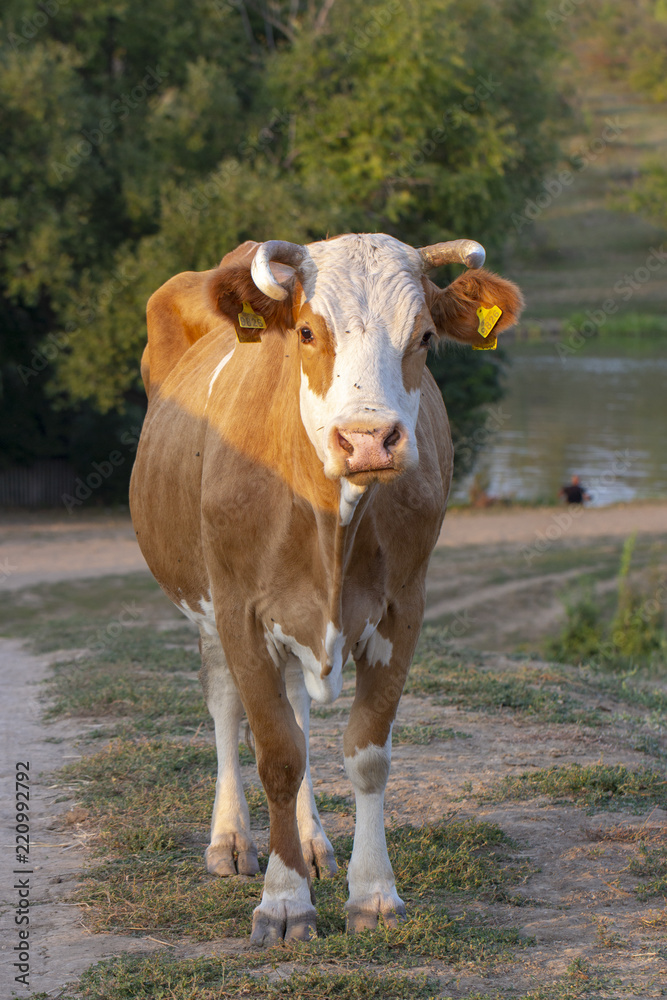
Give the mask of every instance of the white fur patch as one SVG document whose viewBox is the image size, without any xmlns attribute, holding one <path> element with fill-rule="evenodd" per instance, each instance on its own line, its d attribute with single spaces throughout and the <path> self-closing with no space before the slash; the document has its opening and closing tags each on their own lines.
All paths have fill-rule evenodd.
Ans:
<svg viewBox="0 0 667 1000">
<path fill-rule="evenodd" d="M 199 602 L 200 610 L 197 611 L 190 607 L 184 599 L 181 600 L 178 606 L 188 619 L 202 629 L 207 635 L 212 636 L 217 634 L 216 623 L 212 599 L 209 591 L 208 599 L 203 596 L 199 598 Z"/>
<path fill-rule="evenodd" d="M 358 486 L 344 477 L 341 481 L 341 492 L 339 504 L 339 517 L 341 525 L 346 526 L 351 522 L 357 507 L 359 501 L 366 491 L 367 487 L 363 486 Z"/>
<path fill-rule="evenodd" d="M 214 370 L 211 378 L 209 384 L 207 398 L 207 402 L 210 397 L 214 385 L 220 373 L 225 366 L 231 359 L 234 353 L 234 349 L 223 357 Z"/>
<path fill-rule="evenodd" d="M 266 873 L 261 905 L 263 912 L 271 908 L 271 904 L 282 903 L 288 903 L 295 904 L 295 912 L 299 913 L 312 910 L 312 906 L 308 881 L 293 869 L 286 866 L 278 854 L 272 851 Z"/>
<path fill-rule="evenodd" d="M 342 688 L 342 651 L 345 641 L 344 636 L 329 623 L 323 645 L 323 658 L 325 663 L 331 663 L 331 671 L 326 677 L 321 677 L 323 664 L 311 648 L 301 644 L 293 637 L 285 634 L 278 623 L 274 623 L 272 632 L 266 631 L 268 649 L 277 666 L 286 661 L 289 652 L 302 664 L 306 688 L 310 697 L 320 703 L 326 704 L 335 700 L 339 695 Z M 275 647 L 276 655 L 271 654 L 271 644 Z"/>
<path fill-rule="evenodd" d="M 365 655 L 368 663 L 372 666 L 376 666 L 381 665 L 387 667 L 390 665 L 393 648 L 393 644 L 390 639 L 383 637 L 379 632 L 374 631 L 367 641 L 365 649 Z"/>
</svg>

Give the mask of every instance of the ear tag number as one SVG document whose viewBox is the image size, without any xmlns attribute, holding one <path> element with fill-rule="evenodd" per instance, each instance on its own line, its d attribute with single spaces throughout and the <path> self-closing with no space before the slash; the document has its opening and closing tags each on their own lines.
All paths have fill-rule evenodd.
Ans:
<svg viewBox="0 0 667 1000">
<path fill-rule="evenodd" d="M 261 339 L 260 330 L 266 329 L 266 323 L 263 316 L 256 313 L 253 309 L 250 303 L 246 301 L 242 305 L 242 312 L 238 314 L 237 338 L 240 343 L 260 343 Z"/>
<path fill-rule="evenodd" d="M 481 305 L 477 310 L 477 315 L 479 319 L 478 334 L 484 338 L 488 337 L 502 315 L 502 310 L 495 305 L 487 309 Z M 473 346 L 473 350 L 494 350 L 497 346 L 497 337 L 494 337 L 483 345 L 477 346 Z"/>
</svg>

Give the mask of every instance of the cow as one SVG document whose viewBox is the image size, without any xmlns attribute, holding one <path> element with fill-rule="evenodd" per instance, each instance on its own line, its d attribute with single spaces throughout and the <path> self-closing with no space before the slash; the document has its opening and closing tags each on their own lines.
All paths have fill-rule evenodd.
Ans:
<svg viewBox="0 0 667 1000">
<path fill-rule="evenodd" d="M 453 240 L 417 250 L 386 234 L 348 234 L 305 245 L 277 241 L 242 243 L 210 271 L 179 273 L 151 295 L 147 309 L 148 341 L 141 364 L 149 404 L 131 480 L 130 503 L 137 539 L 150 569 L 167 595 L 200 630 L 201 684 L 215 727 L 218 768 L 210 841 L 205 855 L 208 871 L 221 876 L 254 875 L 260 870 L 239 768 L 238 739 L 244 712 L 253 734 L 258 772 L 267 797 L 270 820 L 269 856 L 261 900 L 253 914 L 251 941 L 258 946 L 316 936 L 316 911 L 311 879 L 336 872 L 335 855 L 318 816 L 310 773 L 308 743 L 310 701 L 327 705 L 341 693 L 343 667 L 351 656 L 356 667 L 356 690 L 343 740 L 344 765 L 356 797 L 355 837 L 348 872 L 347 930 L 351 933 L 396 924 L 405 917 L 386 846 L 382 803 L 390 766 L 392 726 L 423 620 L 426 569 L 444 517 L 452 470 L 452 442 L 443 398 L 425 364 L 428 348 L 444 337 L 484 349 L 519 317 L 523 301 L 518 287 L 483 268 L 484 249 L 472 240 Z M 453 260 L 468 267 L 444 289 L 425 276 L 430 269 Z"/>
</svg>

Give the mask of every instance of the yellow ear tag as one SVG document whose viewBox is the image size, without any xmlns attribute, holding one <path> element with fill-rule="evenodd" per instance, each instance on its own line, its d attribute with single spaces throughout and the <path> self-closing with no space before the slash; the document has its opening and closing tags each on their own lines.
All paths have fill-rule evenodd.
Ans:
<svg viewBox="0 0 667 1000">
<path fill-rule="evenodd" d="M 240 343 L 260 343 L 261 339 L 260 330 L 266 329 L 266 323 L 263 316 L 256 313 L 253 309 L 250 303 L 246 301 L 242 305 L 242 312 L 238 314 L 237 338 Z"/>
<path fill-rule="evenodd" d="M 483 338 L 487 338 L 502 315 L 502 310 L 495 305 L 487 309 L 481 305 L 477 310 L 477 315 L 479 319 L 478 332 Z M 477 346 L 473 346 L 473 350 L 492 350 L 497 348 L 497 337 L 492 337 L 494 338 L 483 345 Z"/>
</svg>

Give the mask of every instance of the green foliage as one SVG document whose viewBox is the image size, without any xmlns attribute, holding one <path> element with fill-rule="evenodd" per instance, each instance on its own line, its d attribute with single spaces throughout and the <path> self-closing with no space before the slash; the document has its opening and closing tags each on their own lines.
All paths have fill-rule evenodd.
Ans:
<svg viewBox="0 0 667 1000">
<path fill-rule="evenodd" d="M 0 56 L 0 124 L 5 140 L 0 155 L 0 318 L 3 330 L 0 426 L 13 419 L 12 434 L 30 460 L 42 453 L 76 459 L 78 472 L 113 449 L 129 420 L 95 423 L 95 413 L 142 406 L 143 395 L 137 367 L 143 344 L 145 299 L 168 277 L 187 268 L 206 269 L 243 239 L 286 238 L 303 241 L 346 230 L 387 231 L 416 244 L 469 234 L 498 249 L 503 242 L 510 213 L 534 191 L 555 158 L 558 122 L 563 116 L 552 70 L 558 58 L 557 39 L 544 18 L 547 2 L 431 0 L 416 6 L 376 0 L 362 7 L 350 0 L 323 6 L 280 0 L 265 18 L 255 6 L 202 0 L 166 4 L 69 1 L 52 14 L 27 15 L 19 0 L 6 0 L 0 24 L 6 42 Z M 445 390 L 459 438 L 478 428 L 483 404 L 498 394 L 496 374 L 487 362 L 468 354 L 449 361 Z M 85 458 L 73 428 L 79 415 L 91 425 L 90 441 L 102 432 L 113 440 Z M 55 405 L 60 415 L 41 433 Z"/>
<path fill-rule="evenodd" d="M 659 579 L 656 571 L 651 574 L 651 585 L 648 592 L 632 583 L 629 577 L 636 538 L 636 533 L 624 542 L 619 570 L 616 608 L 611 623 L 605 627 L 600 610 L 594 598 L 591 581 L 583 580 L 572 598 L 565 602 L 567 622 L 560 636 L 547 642 L 546 651 L 548 656 L 560 662 L 593 662 L 612 667 L 628 667 L 650 663 L 664 666 L 664 655 L 667 651 L 666 611 L 667 585 L 664 575 Z"/>
<path fill-rule="evenodd" d="M 547 656 L 560 662 L 579 662 L 595 658 L 599 650 L 602 639 L 602 628 L 599 609 L 594 599 L 592 582 L 585 579 L 580 582 L 578 591 L 565 601 L 567 620 L 565 627 L 558 637 L 547 642 L 546 647 Z"/>
</svg>

